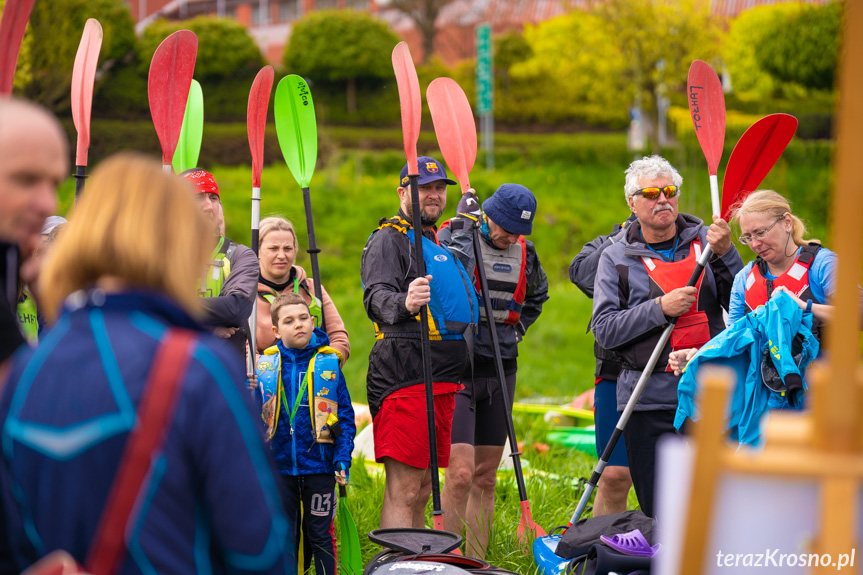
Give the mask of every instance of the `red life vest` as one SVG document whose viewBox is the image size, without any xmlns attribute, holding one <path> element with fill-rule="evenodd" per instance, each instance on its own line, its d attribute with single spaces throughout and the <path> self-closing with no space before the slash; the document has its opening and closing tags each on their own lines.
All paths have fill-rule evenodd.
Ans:
<svg viewBox="0 0 863 575">
<path fill-rule="evenodd" d="M 697 239 L 692 242 L 689 254 L 684 260 L 669 262 L 659 259 L 642 256 L 642 260 L 650 278 L 664 294 L 686 285 L 693 271 L 702 252 L 701 242 Z M 711 339 L 707 313 L 698 310 L 698 299 L 703 277 L 703 273 L 699 278 L 697 283 L 696 301 L 686 313 L 679 317 L 670 337 L 672 351 L 680 349 L 699 348 Z M 667 366 L 665 371 L 672 371 Z"/>
<path fill-rule="evenodd" d="M 774 279 L 767 279 L 768 268 L 766 262 L 759 257 L 748 274 L 745 285 L 745 300 L 747 313 L 753 311 L 766 303 L 772 294 L 774 288 L 778 286 L 784 286 L 804 301 L 810 299 L 816 302 L 809 285 L 809 271 L 815 256 L 821 248 L 821 244 L 812 244 L 802 247 L 793 264 L 787 271 Z"/>
</svg>

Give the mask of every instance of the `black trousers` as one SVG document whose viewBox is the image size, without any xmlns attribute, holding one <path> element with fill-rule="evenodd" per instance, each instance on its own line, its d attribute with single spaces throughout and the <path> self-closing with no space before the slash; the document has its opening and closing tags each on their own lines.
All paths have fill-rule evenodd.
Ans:
<svg viewBox="0 0 863 575">
<path fill-rule="evenodd" d="M 316 575 L 336 575 L 337 567 L 337 557 L 334 520 L 336 508 L 335 481 L 334 475 L 321 474 L 295 476 L 282 474 L 285 487 L 284 505 L 290 526 L 289 535 L 289 545 L 293 543 L 295 550 L 299 551 L 299 528 L 302 509 L 302 525 L 304 541 L 304 571 L 308 571 L 314 556 Z"/>
<path fill-rule="evenodd" d="M 656 454 L 656 445 L 660 436 L 669 433 L 678 433 L 673 425 L 676 410 L 661 410 L 659 411 L 634 411 L 624 429 L 624 437 L 633 484 L 641 509 L 646 515 L 654 517 L 655 513 L 654 505 Z"/>
</svg>

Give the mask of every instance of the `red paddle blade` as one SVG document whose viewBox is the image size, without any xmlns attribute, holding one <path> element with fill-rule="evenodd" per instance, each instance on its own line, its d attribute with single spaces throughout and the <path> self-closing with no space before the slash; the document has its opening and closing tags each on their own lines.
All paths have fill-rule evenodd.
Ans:
<svg viewBox="0 0 863 575">
<path fill-rule="evenodd" d="M 2 18 L 0 18 L 0 97 L 11 95 L 18 56 L 28 22 L 35 0 L 6 0 L 2 12 Z"/>
<path fill-rule="evenodd" d="M 265 66 L 257 74 L 250 91 L 247 112 L 247 132 L 252 159 L 253 179 L 253 187 L 259 188 L 261 184 L 261 175 L 263 167 L 265 130 L 266 126 L 268 107 L 274 79 L 274 70 L 272 66 Z"/>
<path fill-rule="evenodd" d="M 162 149 L 162 165 L 171 165 L 180 135 L 189 92 L 194 71 L 198 42 L 196 35 L 188 30 L 180 30 L 167 37 L 159 46 L 153 56 L 150 67 L 148 81 L 148 95 L 151 114 Z"/>
<path fill-rule="evenodd" d="M 477 152 L 477 136 L 475 119 L 469 101 L 460 86 L 451 78 L 436 78 L 429 86 L 426 94 L 438 142 L 444 159 L 452 173 L 459 182 L 464 193 L 470 188 L 469 174 L 475 163 Z"/>
<path fill-rule="evenodd" d="M 687 90 L 690 110 L 697 138 L 707 161 L 709 175 L 717 175 L 718 169 L 722 154 L 724 142 L 726 118 L 724 95 L 721 83 L 715 71 L 706 63 L 696 59 L 691 65 L 688 73 Z"/>
<path fill-rule="evenodd" d="M 418 174 L 417 155 L 416 145 L 419 135 L 422 109 L 420 88 L 415 66 L 406 42 L 402 41 L 395 46 L 392 55 L 392 62 L 398 88 L 400 104 L 405 155 L 407 160 L 409 174 Z"/>
<path fill-rule="evenodd" d="M 733 207 L 743 201 L 748 194 L 756 190 L 777 161 L 794 135 L 798 122 L 794 116 L 779 113 L 769 115 L 756 122 L 744 133 L 733 150 L 728 162 L 723 182 L 722 203 L 722 218 L 727 220 Z"/>
<path fill-rule="evenodd" d="M 77 134 L 76 166 L 87 166 L 90 139 L 90 122 L 94 83 L 98 60 L 103 38 L 103 33 L 101 25 L 97 20 L 92 18 L 87 20 L 76 56 L 73 69 L 71 98 L 73 119 Z"/>
</svg>

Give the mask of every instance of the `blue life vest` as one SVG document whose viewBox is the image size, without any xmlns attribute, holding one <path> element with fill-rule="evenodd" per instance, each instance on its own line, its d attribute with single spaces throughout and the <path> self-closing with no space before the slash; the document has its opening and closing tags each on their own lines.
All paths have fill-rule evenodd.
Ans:
<svg viewBox="0 0 863 575">
<path fill-rule="evenodd" d="M 338 421 L 338 390 L 340 353 L 329 346 L 321 346 L 311 360 L 304 380 L 300 385 L 295 404 L 298 405 L 301 397 L 306 393 L 309 400 L 309 415 L 312 422 L 316 441 L 320 443 L 335 443 L 329 426 Z M 289 403 L 281 379 L 281 357 L 278 347 L 274 345 L 266 349 L 257 364 L 258 389 L 264 406 L 263 418 L 270 426 L 269 439 L 275 434 L 281 409 L 286 409 L 288 420 L 292 422 L 297 409 Z M 314 374 L 309 378 L 309 371 Z"/>
<path fill-rule="evenodd" d="M 429 336 L 432 341 L 465 339 L 465 333 L 479 321 L 479 306 L 474 287 L 464 267 L 449 249 L 423 236 L 423 257 L 427 275 L 431 275 L 431 299 L 427 306 L 429 323 Z M 411 333 L 419 334 L 420 328 L 419 315 L 416 315 L 417 324 L 382 325 L 375 323 L 376 339 Z M 414 235 L 412 225 L 396 215 L 393 219 L 382 222 L 375 232 L 385 227 L 391 227 L 406 235 L 410 242 L 414 245 Z"/>
</svg>

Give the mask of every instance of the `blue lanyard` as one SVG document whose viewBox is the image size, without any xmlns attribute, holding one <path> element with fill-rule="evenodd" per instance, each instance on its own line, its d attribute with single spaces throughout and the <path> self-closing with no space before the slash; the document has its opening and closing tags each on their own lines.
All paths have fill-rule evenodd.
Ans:
<svg viewBox="0 0 863 575">
<path fill-rule="evenodd" d="M 661 257 L 666 261 L 669 262 L 673 261 L 673 256 L 676 251 L 678 247 L 680 238 L 678 233 L 673 247 L 667 250 L 657 250 L 653 248 L 650 244 L 645 242 L 645 245 L 652 251 Z M 643 236 L 641 231 L 639 228 L 639 236 L 643 241 Z"/>
</svg>

